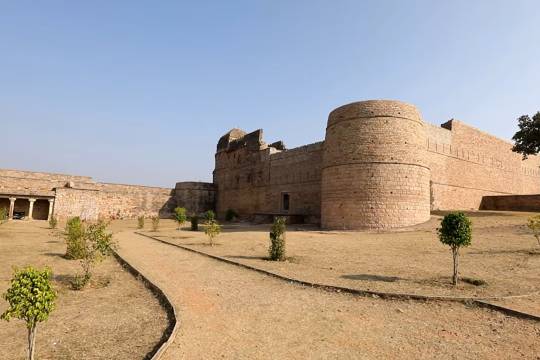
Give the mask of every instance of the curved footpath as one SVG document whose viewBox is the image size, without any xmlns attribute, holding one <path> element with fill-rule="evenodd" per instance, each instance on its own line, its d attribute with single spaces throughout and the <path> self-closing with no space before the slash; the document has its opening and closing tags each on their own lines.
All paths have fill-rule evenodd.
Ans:
<svg viewBox="0 0 540 360">
<path fill-rule="evenodd" d="M 475 307 L 469 308 L 459 303 L 372 299 L 295 285 L 160 243 L 129 231 L 118 233 L 120 255 L 164 291 L 177 310 L 180 324 L 177 334 L 161 359 L 195 359 L 232 358 L 236 359 L 329 358 L 426 358 L 493 359 L 504 353 L 506 358 L 535 358 L 538 353 L 538 340 L 540 329 L 538 322 L 510 317 L 500 313 Z"/>
</svg>

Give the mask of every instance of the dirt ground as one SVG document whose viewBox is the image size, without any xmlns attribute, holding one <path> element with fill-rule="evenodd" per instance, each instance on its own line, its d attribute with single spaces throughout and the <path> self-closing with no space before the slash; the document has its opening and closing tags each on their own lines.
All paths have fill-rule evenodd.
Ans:
<svg viewBox="0 0 540 360">
<path fill-rule="evenodd" d="M 252 225 L 244 223 L 224 224 L 223 232 L 217 239 L 218 246 L 210 247 L 203 231 L 194 232 L 187 230 L 178 231 L 172 221 L 163 221 L 159 232 L 151 232 L 148 225 L 144 233 L 169 241 L 288 276 L 307 281 L 378 291 L 430 295 L 463 296 L 479 298 L 526 294 L 540 290 L 540 247 L 525 225 L 530 213 L 494 212 L 470 212 L 473 224 L 473 238 L 471 246 L 462 250 L 460 260 L 460 276 L 474 280 L 481 280 L 486 283 L 480 286 L 461 281 L 457 287 L 451 286 L 452 258 L 450 250 L 438 241 L 436 230 L 442 215 L 434 215 L 428 223 L 398 231 L 388 232 L 324 232 L 309 226 L 289 225 L 287 235 L 287 262 L 274 262 L 266 260 L 269 243 L 268 237 L 269 225 Z M 515 304 L 522 309 L 540 314 L 540 304 L 537 297 L 527 300 L 516 300 Z M 134 227 L 132 223 L 123 223 L 123 226 Z"/>
<path fill-rule="evenodd" d="M 258 273 L 214 260 L 134 234 L 132 229 L 117 234 L 121 247 L 120 253 L 167 292 L 179 310 L 180 330 L 177 337 L 165 354 L 163 359 L 425 359 L 540 359 L 540 323 L 506 316 L 494 311 L 447 302 L 390 301 L 329 292 L 290 284 Z M 130 225 L 125 223 L 115 225 L 117 229 Z M 164 222 L 164 227 L 170 227 L 174 232 L 173 224 Z M 225 235 L 219 241 L 226 244 Z M 181 239 L 187 242 L 196 240 Z"/>
<path fill-rule="evenodd" d="M 69 282 L 72 276 L 81 271 L 78 261 L 64 260 L 65 241 L 48 228 L 45 221 L 26 222 L 22 221 L 13 221 L 0 226 L 0 293 L 4 293 L 9 286 L 13 266 L 32 265 L 36 267 L 50 266 L 54 274 L 54 286 L 58 293 L 56 308 L 47 322 L 41 323 L 38 328 L 36 359 L 143 359 L 159 342 L 168 324 L 167 315 L 155 297 L 138 281 L 111 258 L 98 265 L 95 276 L 96 281 L 83 291 L 74 291 L 70 289 Z M 26 329 L 23 322 L 13 318 L 10 322 L 0 321 L 0 359 L 26 359 Z M 0 303 L 0 313 L 4 312 L 8 304 L 1 298 Z"/>
</svg>

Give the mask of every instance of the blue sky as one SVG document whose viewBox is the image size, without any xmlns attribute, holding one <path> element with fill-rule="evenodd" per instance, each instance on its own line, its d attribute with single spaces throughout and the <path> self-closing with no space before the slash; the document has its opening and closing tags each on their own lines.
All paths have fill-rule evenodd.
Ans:
<svg viewBox="0 0 540 360">
<path fill-rule="evenodd" d="M 290 147 L 323 140 L 327 115 L 332 109 L 352 101 L 381 98 L 402 100 L 418 105 L 426 121 L 438 124 L 454 117 L 508 140 L 516 130 L 516 117 L 540 111 L 540 1 L 317 1 L 274 0 L 262 1 L 15 1 L 0 1 L 0 109 L 2 148 L 0 167 L 88 175 L 100 181 L 167 186 L 183 180 L 211 180 L 217 138 L 235 126 L 250 131 L 263 127 L 268 143 L 281 139 Z"/>
</svg>

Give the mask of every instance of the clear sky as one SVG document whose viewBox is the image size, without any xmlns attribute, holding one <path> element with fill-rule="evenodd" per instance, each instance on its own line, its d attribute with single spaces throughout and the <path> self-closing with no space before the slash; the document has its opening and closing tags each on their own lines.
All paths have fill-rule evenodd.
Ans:
<svg viewBox="0 0 540 360">
<path fill-rule="evenodd" d="M 236 126 L 250 131 L 263 127 L 267 143 L 282 139 L 289 148 L 322 140 L 329 111 L 352 101 L 381 98 L 402 100 L 419 106 L 426 121 L 439 124 L 453 117 L 509 140 L 516 129 L 516 117 L 540 110 L 540 0 L 468 1 L 255 0 L 203 1 L 7 1 L 0 0 L 0 126 L 1 143 L 0 168 L 58 172 L 91 176 L 100 181 L 165 186 L 170 187 L 182 180 L 211 180 L 217 138 Z"/>
</svg>

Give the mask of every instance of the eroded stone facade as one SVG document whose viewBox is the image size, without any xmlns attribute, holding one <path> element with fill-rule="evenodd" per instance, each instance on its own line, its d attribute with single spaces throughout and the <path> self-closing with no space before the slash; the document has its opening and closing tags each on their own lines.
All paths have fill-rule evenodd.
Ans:
<svg viewBox="0 0 540 360">
<path fill-rule="evenodd" d="M 263 141 L 261 129 L 248 134 L 239 129 L 233 129 L 218 141 L 213 183 L 218 187 L 216 206 L 219 215 L 223 216 L 227 209 L 233 209 L 241 215 L 253 217 L 259 214 L 301 215 L 311 222 L 321 221 L 323 228 L 335 229 L 390 228 L 416 224 L 428 220 L 430 210 L 478 210 L 484 196 L 540 193 L 540 160 L 538 156 L 532 156 L 525 160 L 511 150 L 512 144 L 476 129 L 457 120 L 451 120 L 438 127 L 424 122 L 418 110 L 412 105 L 396 101 L 376 100 L 353 103 L 330 112 L 325 141 L 285 151 L 282 142 L 267 144 Z"/>
</svg>

